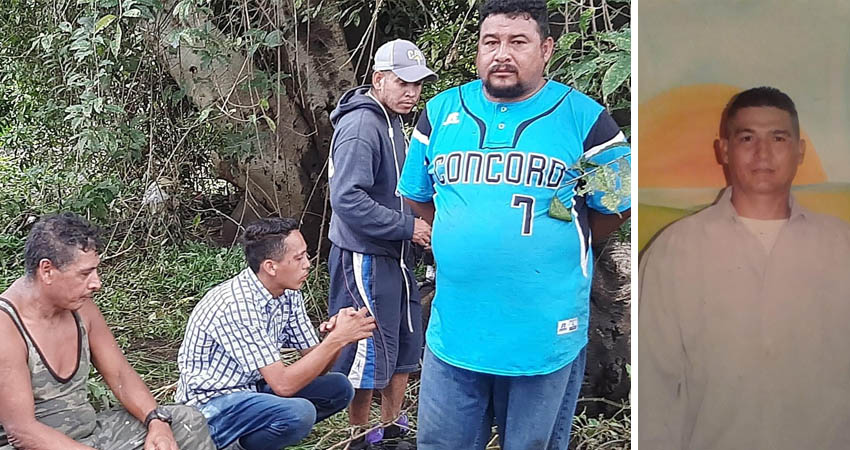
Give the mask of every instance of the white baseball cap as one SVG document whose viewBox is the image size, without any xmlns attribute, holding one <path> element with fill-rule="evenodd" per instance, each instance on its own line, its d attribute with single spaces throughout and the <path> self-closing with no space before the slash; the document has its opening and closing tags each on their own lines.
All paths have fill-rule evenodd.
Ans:
<svg viewBox="0 0 850 450">
<path fill-rule="evenodd" d="M 384 43 L 375 53 L 373 71 L 383 71 L 390 70 L 402 80 L 408 82 L 417 82 L 421 80 L 432 81 L 438 78 L 436 74 L 426 66 L 425 58 L 421 50 L 410 41 L 399 39 Z"/>
</svg>

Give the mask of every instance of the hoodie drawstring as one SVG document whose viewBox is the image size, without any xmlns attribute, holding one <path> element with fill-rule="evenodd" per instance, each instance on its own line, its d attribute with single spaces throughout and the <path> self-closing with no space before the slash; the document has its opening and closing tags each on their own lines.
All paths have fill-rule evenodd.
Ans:
<svg viewBox="0 0 850 450">
<path fill-rule="evenodd" d="M 395 195 L 399 198 L 400 204 L 400 210 L 403 215 L 404 207 L 404 200 L 398 190 L 398 184 L 400 177 L 400 170 L 396 146 L 394 138 L 394 131 L 390 117 L 383 105 L 369 91 L 365 94 L 375 101 L 381 109 L 387 121 L 388 127 L 388 134 L 390 139 L 395 167 L 396 175 L 396 182 Z M 400 256 L 400 261 L 399 265 L 404 281 L 408 328 L 410 333 L 414 333 L 410 308 L 410 288 L 408 276 L 408 269 L 405 262 L 405 245 L 406 241 L 401 241 Z"/>
</svg>

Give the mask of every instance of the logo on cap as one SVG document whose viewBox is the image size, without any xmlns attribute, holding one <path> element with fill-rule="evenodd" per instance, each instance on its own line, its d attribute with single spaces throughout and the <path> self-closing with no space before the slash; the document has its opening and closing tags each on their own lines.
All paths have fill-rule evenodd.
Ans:
<svg viewBox="0 0 850 450">
<path fill-rule="evenodd" d="M 412 49 L 411 49 L 407 51 L 407 55 L 408 59 L 413 60 L 415 60 L 419 65 L 423 64 L 422 60 L 424 59 L 423 56 L 420 51 Z"/>
</svg>

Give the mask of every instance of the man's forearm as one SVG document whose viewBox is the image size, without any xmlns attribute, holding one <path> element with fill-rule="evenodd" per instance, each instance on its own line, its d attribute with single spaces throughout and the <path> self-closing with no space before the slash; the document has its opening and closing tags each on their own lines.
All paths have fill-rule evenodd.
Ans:
<svg viewBox="0 0 850 450">
<path fill-rule="evenodd" d="M 430 225 L 433 225 L 433 222 L 435 214 L 435 206 L 433 201 L 425 202 L 420 202 L 405 198 L 405 200 L 411 207 L 415 215 L 422 218 L 426 222 Z"/>
<path fill-rule="evenodd" d="M 20 426 L 14 425 L 8 426 L 5 430 L 8 436 L 10 444 L 16 449 L 29 450 L 94 450 L 93 448 L 79 443 L 60 432 L 33 419 L 32 421 Z"/>
<path fill-rule="evenodd" d="M 340 193 L 331 192 L 331 203 L 334 213 L 345 223 L 349 226 L 358 229 L 358 232 L 372 238 L 386 240 L 397 241 L 409 239 L 412 232 L 412 218 L 399 209 L 389 208 L 377 202 L 367 193 L 359 188 L 352 187 Z"/>
<path fill-rule="evenodd" d="M 117 382 L 107 382 L 118 400 L 127 411 L 141 422 L 144 421 L 148 413 L 157 407 L 157 403 L 150 391 L 138 374 L 128 364 L 119 374 Z"/>
<path fill-rule="evenodd" d="M 339 355 L 342 349 L 341 347 L 340 350 L 336 351 L 328 362 L 324 369 L 321 371 L 320 375 L 323 375 L 327 373 L 331 370 Z M 311 347 L 311 348 L 301 351 L 302 358 L 312 351 L 314 349 L 318 347 Z"/>
<path fill-rule="evenodd" d="M 611 233 L 619 228 L 630 216 L 631 210 L 629 209 L 617 215 L 613 213 L 611 214 L 604 214 L 597 211 L 591 210 L 589 216 L 589 222 L 593 239 L 597 243 L 604 242 Z"/>
<path fill-rule="evenodd" d="M 281 368 L 270 376 L 261 368 L 261 372 L 266 382 L 276 394 L 285 397 L 291 397 L 329 369 L 344 346 L 344 344 L 329 336 L 325 340 L 305 353 L 302 358 L 287 366 L 281 364 Z"/>
</svg>

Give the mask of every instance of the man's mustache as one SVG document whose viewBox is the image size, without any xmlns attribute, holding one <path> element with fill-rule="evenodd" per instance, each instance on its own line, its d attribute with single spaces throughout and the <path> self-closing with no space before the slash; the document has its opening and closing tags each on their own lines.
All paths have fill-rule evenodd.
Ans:
<svg viewBox="0 0 850 450">
<path fill-rule="evenodd" d="M 518 69 L 514 66 L 507 64 L 501 64 L 493 66 L 489 69 L 488 74 L 491 74 L 495 72 L 508 72 L 517 73 Z"/>
</svg>

